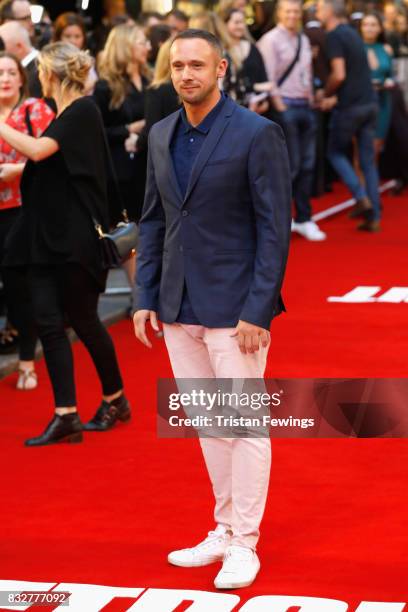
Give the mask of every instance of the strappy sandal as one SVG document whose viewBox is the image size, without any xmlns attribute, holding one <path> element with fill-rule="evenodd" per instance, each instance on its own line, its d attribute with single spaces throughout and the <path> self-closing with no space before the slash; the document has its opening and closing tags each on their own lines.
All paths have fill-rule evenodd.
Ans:
<svg viewBox="0 0 408 612">
<path fill-rule="evenodd" d="M 36 388 L 38 384 L 38 378 L 36 372 L 33 370 L 25 370 L 19 369 L 18 371 L 19 375 L 16 387 L 19 390 L 32 390 Z"/>
</svg>

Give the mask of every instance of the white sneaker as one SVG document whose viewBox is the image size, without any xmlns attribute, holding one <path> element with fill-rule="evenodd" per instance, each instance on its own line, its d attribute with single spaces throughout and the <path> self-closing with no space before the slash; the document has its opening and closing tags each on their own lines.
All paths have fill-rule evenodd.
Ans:
<svg viewBox="0 0 408 612">
<path fill-rule="evenodd" d="M 292 231 L 296 232 L 308 240 L 313 241 L 322 241 L 326 239 L 327 235 L 319 229 L 318 225 L 313 221 L 309 221 L 298 223 L 292 220 L 292 224 L 291 227 Z"/>
<path fill-rule="evenodd" d="M 231 536 L 227 533 L 227 529 L 222 525 L 218 525 L 214 531 L 209 531 L 206 539 L 194 547 L 173 551 L 168 556 L 168 560 L 171 564 L 183 567 L 195 567 L 208 565 L 223 559 L 225 552 L 229 545 Z"/>
<path fill-rule="evenodd" d="M 19 390 L 32 390 L 36 388 L 38 384 L 38 380 L 36 372 L 33 370 L 22 370 L 20 369 L 17 383 L 16 388 Z"/>
<path fill-rule="evenodd" d="M 260 567 L 260 562 L 256 552 L 251 549 L 242 546 L 230 545 L 226 551 L 222 568 L 214 580 L 215 587 L 219 589 L 232 589 L 250 586 L 256 577 Z"/>
</svg>

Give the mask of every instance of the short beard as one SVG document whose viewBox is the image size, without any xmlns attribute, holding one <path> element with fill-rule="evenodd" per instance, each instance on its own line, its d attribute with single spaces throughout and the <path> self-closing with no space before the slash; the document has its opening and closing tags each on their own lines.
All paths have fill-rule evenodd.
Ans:
<svg viewBox="0 0 408 612">
<path fill-rule="evenodd" d="M 212 86 L 205 90 L 200 93 L 199 97 L 198 97 L 191 101 L 183 97 L 182 93 L 179 94 L 179 98 L 182 102 L 186 102 L 188 104 L 192 105 L 192 106 L 201 104 L 204 101 L 208 98 L 217 87 L 217 83 L 213 86 Z"/>
</svg>

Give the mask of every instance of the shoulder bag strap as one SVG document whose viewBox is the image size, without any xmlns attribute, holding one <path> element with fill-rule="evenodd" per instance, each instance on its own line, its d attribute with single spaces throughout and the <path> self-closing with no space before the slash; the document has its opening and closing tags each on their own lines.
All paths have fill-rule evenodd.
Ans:
<svg viewBox="0 0 408 612">
<path fill-rule="evenodd" d="M 25 112 L 25 120 L 29 135 L 33 137 L 34 137 L 34 132 L 30 117 L 29 107 L 27 106 L 26 105 Z"/>
<path fill-rule="evenodd" d="M 285 71 L 278 80 L 277 84 L 279 88 L 288 77 L 292 71 L 297 62 L 298 62 L 300 55 L 302 43 L 302 35 L 300 32 L 298 35 L 298 43 L 296 53 L 293 60 L 292 61 Z"/>
</svg>

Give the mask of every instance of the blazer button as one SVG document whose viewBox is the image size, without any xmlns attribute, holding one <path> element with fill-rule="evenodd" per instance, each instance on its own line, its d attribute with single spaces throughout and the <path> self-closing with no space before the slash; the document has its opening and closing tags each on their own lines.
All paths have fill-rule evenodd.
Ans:
<svg viewBox="0 0 408 612">
<path fill-rule="evenodd" d="M 189 215 L 187 214 L 189 214 L 187 210 L 183 210 L 182 212 L 182 216 L 185 217 Z"/>
<path fill-rule="evenodd" d="M 179 249 L 180 252 L 183 252 L 183 246 L 180 246 Z"/>
</svg>

